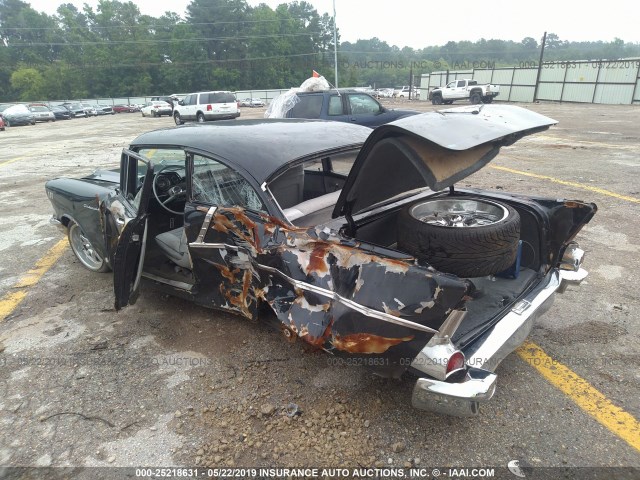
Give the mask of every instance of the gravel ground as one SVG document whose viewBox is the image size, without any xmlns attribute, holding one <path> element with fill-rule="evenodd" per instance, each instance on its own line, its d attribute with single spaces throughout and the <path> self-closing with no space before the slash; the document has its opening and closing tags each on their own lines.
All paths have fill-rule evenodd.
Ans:
<svg viewBox="0 0 640 480">
<path fill-rule="evenodd" d="M 0 324 L 0 466 L 366 466 L 503 466 L 517 458 L 523 466 L 640 466 L 640 453 L 594 420 L 514 354 L 500 365 L 497 394 L 473 419 L 449 418 L 411 409 L 412 379 L 388 380 L 375 377 L 363 368 L 335 364 L 326 354 L 310 351 L 300 342 L 291 343 L 259 322 L 255 324 L 146 290 L 135 305 L 117 313 L 113 310 L 112 275 L 88 273 L 67 249 L 60 261 L 33 287 L 15 312 Z M 600 211 L 578 239 L 587 252 L 587 268 L 592 274 L 581 287 L 568 290 L 536 325 L 531 339 L 636 418 L 640 418 L 640 334 L 637 320 L 640 238 L 637 203 L 593 191 L 598 188 L 639 199 L 640 108 L 628 106 L 535 104 L 523 106 L 560 120 L 559 126 L 504 149 L 493 165 L 563 180 L 564 184 L 486 167 L 460 184 L 490 189 L 596 201 Z M 47 223 L 52 211 L 42 184 L 55 176 L 79 176 L 99 167 L 117 167 L 120 150 L 140 132 L 172 125 L 170 118 L 143 119 L 134 113 L 12 128 L 0 133 L 0 198 L 4 207 L 0 222 L 0 296 L 12 291 L 12 286 L 62 235 Z M 260 117 L 265 109 L 244 109 L 240 120 Z M 413 102 L 410 107 L 431 111 L 428 103 Z M 408 102 L 388 101 L 387 105 L 407 107 Z"/>
</svg>

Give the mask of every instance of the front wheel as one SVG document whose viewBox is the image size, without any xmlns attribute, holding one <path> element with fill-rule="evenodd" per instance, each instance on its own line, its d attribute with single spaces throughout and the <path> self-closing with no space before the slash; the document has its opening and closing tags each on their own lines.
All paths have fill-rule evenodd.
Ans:
<svg viewBox="0 0 640 480">
<path fill-rule="evenodd" d="M 401 210 L 398 219 L 398 248 L 403 251 L 427 262 L 441 272 L 454 274 L 461 277 L 480 277 L 496 274 L 509 268 L 515 262 L 520 235 L 520 217 L 516 210 L 505 204 L 486 199 L 460 196 L 446 196 L 439 198 L 423 200 L 408 206 Z"/>
<path fill-rule="evenodd" d="M 68 239 L 73 252 L 84 267 L 91 271 L 101 273 L 107 272 L 111 269 L 106 262 L 95 250 L 93 246 L 79 226 L 74 222 L 70 222 L 68 230 Z"/>
<path fill-rule="evenodd" d="M 184 123 L 181 118 L 180 114 L 179 113 L 175 113 L 174 116 L 174 121 L 176 125 L 183 125 Z"/>
<path fill-rule="evenodd" d="M 440 95 L 437 95 L 432 98 L 432 104 L 435 105 L 440 105 L 443 103 L 443 99 L 442 98 Z"/>
<path fill-rule="evenodd" d="M 199 123 L 203 123 L 205 122 L 205 118 L 204 114 L 200 112 L 200 113 L 197 114 L 197 122 Z"/>
</svg>

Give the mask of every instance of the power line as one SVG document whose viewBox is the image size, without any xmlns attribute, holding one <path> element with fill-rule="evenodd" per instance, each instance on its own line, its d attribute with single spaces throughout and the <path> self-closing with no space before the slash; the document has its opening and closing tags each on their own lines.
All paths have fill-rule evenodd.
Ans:
<svg viewBox="0 0 640 480">
<path fill-rule="evenodd" d="M 97 64 L 93 63 L 87 64 L 65 64 L 63 69 L 80 69 L 84 70 L 90 68 L 98 69 L 119 68 L 129 68 L 152 67 L 160 66 L 167 67 L 175 66 L 180 67 L 191 65 L 216 64 L 223 64 L 228 63 L 230 64 L 246 62 L 253 62 L 301 57 L 318 56 L 328 52 L 315 52 L 308 53 L 281 55 L 262 57 L 238 58 L 234 59 L 219 59 L 186 61 L 138 62 L 131 64 L 124 63 L 104 64 Z M 29 66 L 42 66 L 42 64 L 26 64 Z"/>
<path fill-rule="evenodd" d="M 164 24 L 154 24 L 122 25 L 100 26 L 90 25 L 92 26 L 73 26 L 64 28 L 64 30 L 98 30 L 121 29 L 126 29 L 139 28 L 143 29 L 166 28 L 174 28 L 180 26 L 211 26 L 231 24 L 245 24 L 268 23 L 284 22 L 294 20 L 309 20 L 305 17 L 292 17 L 290 18 L 285 18 L 269 20 L 248 20 L 194 23 L 186 22 L 177 23 L 172 25 Z M 40 31 L 59 30 L 64 27 L 2 27 L 2 31 Z"/>
<path fill-rule="evenodd" d="M 133 40 L 108 40 L 93 42 L 48 42 L 10 43 L 6 46 L 11 47 L 27 47 L 50 46 L 76 46 L 99 45 L 107 46 L 121 44 L 151 44 L 174 43 L 188 42 L 193 43 L 209 41 L 247 40 L 256 39 L 280 38 L 287 37 L 298 37 L 303 36 L 308 37 L 322 32 L 306 32 L 304 33 L 280 34 L 219 37 L 186 38 L 186 39 L 179 38 L 165 39 Z"/>
</svg>

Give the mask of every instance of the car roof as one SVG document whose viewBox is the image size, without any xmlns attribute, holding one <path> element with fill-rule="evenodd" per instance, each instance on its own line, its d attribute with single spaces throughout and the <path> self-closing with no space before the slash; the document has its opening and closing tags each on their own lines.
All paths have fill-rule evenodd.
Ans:
<svg viewBox="0 0 640 480">
<path fill-rule="evenodd" d="M 137 137 L 131 144 L 132 148 L 147 146 L 187 147 L 212 154 L 232 166 L 240 167 L 250 174 L 260 184 L 269 180 L 271 176 L 291 161 L 309 156 L 319 152 L 333 150 L 353 146 L 359 147 L 371 133 L 370 128 L 338 122 L 298 119 L 258 119 L 254 120 L 241 120 L 219 121 L 214 124 L 191 124 L 148 132 Z"/>
<path fill-rule="evenodd" d="M 339 94 L 346 93 L 362 93 L 369 94 L 366 92 L 362 92 L 362 91 L 351 88 L 332 88 L 334 89 L 330 89 L 310 92 L 295 92 L 299 95 L 305 95 L 322 94 L 336 92 L 341 93 Z"/>
</svg>

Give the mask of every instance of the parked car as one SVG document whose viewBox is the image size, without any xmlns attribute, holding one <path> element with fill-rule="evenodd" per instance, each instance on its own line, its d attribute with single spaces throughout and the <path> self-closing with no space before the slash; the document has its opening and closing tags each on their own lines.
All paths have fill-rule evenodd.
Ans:
<svg viewBox="0 0 640 480">
<path fill-rule="evenodd" d="M 67 102 L 62 105 L 67 107 L 73 114 L 74 118 L 86 118 L 88 117 L 87 112 L 85 108 L 82 104 L 78 103 Z"/>
<path fill-rule="evenodd" d="M 158 117 L 166 115 L 171 117 L 173 112 L 172 108 L 170 104 L 164 101 L 149 101 L 141 110 L 142 116 Z"/>
<path fill-rule="evenodd" d="M 410 110 L 388 109 L 380 104 L 377 100 L 367 93 L 356 91 L 352 89 L 335 89 L 319 92 L 300 92 L 296 94 L 298 100 L 286 114 L 287 118 L 320 119 L 352 123 L 373 128 L 396 120 L 401 118 L 418 114 L 419 112 Z"/>
<path fill-rule="evenodd" d="M 118 105 L 113 105 L 112 110 L 116 113 L 133 113 L 138 110 L 136 109 L 137 108 L 130 105 L 126 105 L 120 104 Z"/>
<path fill-rule="evenodd" d="M 81 104 L 85 111 L 87 117 L 95 116 L 99 115 L 98 114 L 94 106 L 87 103 L 83 103 Z"/>
<path fill-rule="evenodd" d="M 252 108 L 259 107 L 263 107 L 265 106 L 265 102 L 260 99 L 256 98 L 245 98 L 244 100 L 240 102 L 240 106 L 250 107 Z"/>
<path fill-rule="evenodd" d="M 167 103 L 171 106 L 172 110 L 175 106 L 175 103 L 177 103 L 177 97 L 173 96 L 153 96 L 155 97 L 151 97 L 150 101 L 163 101 Z"/>
<path fill-rule="evenodd" d="M 457 415 L 477 415 L 479 404 L 491 399 L 496 387 L 498 363 L 525 340 L 534 322 L 569 283 L 579 283 L 587 274 L 581 267 L 583 255 L 574 238 L 596 213 L 597 205 L 581 201 L 518 195 L 470 188 L 458 189 L 455 185 L 490 162 L 500 150 L 527 135 L 547 129 L 556 121 L 515 106 L 487 106 L 426 113 L 401 119 L 372 131 L 358 125 L 298 120 L 253 120 L 157 130 L 139 136 L 122 153 L 120 170 L 101 170 L 80 179 L 64 178 L 48 181 L 45 189 L 55 211 L 53 220 L 67 232 L 72 249 L 82 265 L 99 273 L 112 267 L 116 310 L 134 304 L 142 288 L 151 288 L 255 320 L 270 322 L 288 338 L 297 337 L 353 364 L 369 366 L 380 375 L 398 377 L 408 370 L 418 376 L 411 400 L 416 408 Z"/>
<path fill-rule="evenodd" d="M 111 115 L 115 113 L 110 105 L 93 105 L 92 107 L 94 108 L 97 113 L 98 116 Z"/>
<path fill-rule="evenodd" d="M 35 125 L 36 121 L 34 114 L 30 111 L 28 107 L 23 104 L 4 104 L 0 109 L 0 113 L 2 114 L 4 122 L 7 127 L 23 125 Z"/>
<path fill-rule="evenodd" d="M 482 85 L 475 80 L 467 79 L 459 79 L 448 83 L 445 87 L 435 89 L 430 92 L 428 97 L 434 105 L 447 104 L 451 104 L 457 100 L 468 100 L 471 104 L 490 103 L 499 95 L 499 85 L 484 84 Z"/>
<path fill-rule="evenodd" d="M 410 95 L 412 99 L 413 98 L 419 98 L 419 91 L 415 88 L 412 89 L 410 86 L 402 86 L 400 87 L 396 87 L 393 92 L 393 97 L 400 98 L 409 98 Z"/>
<path fill-rule="evenodd" d="M 211 91 L 209 92 L 201 92 L 189 94 L 175 105 L 173 113 L 174 120 L 177 125 L 183 124 L 186 121 L 196 121 L 201 123 L 209 120 L 232 119 L 236 118 L 240 116 L 240 112 L 237 101 L 233 93 L 226 91 Z"/>
<path fill-rule="evenodd" d="M 3 119 L 1 112 L 0 114 L 0 131 L 5 131 L 6 126 Z"/>
<path fill-rule="evenodd" d="M 389 98 L 393 97 L 394 89 L 392 88 L 381 88 L 376 90 L 376 95 L 374 95 L 378 98 Z"/>
<path fill-rule="evenodd" d="M 68 120 L 72 118 L 72 113 L 69 109 L 64 106 L 52 106 L 51 110 L 57 120 Z"/>
<path fill-rule="evenodd" d="M 42 104 L 30 104 L 28 107 L 30 112 L 34 115 L 36 122 L 55 122 L 56 118 L 54 113 L 46 106 Z"/>
</svg>

